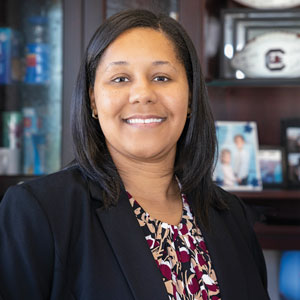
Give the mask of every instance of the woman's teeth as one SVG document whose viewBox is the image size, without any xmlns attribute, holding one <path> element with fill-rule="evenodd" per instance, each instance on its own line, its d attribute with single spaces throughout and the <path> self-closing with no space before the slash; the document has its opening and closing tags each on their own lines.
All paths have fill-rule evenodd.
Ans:
<svg viewBox="0 0 300 300">
<path fill-rule="evenodd" d="M 163 121 L 163 119 L 161 118 L 152 118 L 148 119 L 127 119 L 126 122 L 130 124 L 144 124 L 155 123 L 159 123 Z"/>
</svg>

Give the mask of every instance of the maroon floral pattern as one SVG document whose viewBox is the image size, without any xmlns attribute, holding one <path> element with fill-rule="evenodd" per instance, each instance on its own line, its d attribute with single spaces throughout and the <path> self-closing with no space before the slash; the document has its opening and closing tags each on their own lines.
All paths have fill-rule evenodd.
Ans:
<svg viewBox="0 0 300 300">
<path fill-rule="evenodd" d="M 213 268 L 209 253 L 200 230 L 196 225 L 195 219 L 191 211 L 185 195 L 182 195 L 183 205 L 183 209 L 182 220 L 178 226 L 171 225 L 161 221 L 154 219 L 146 212 L 143 209 L 133 197 L 128 193 L 129 200 L 134 211 L 138 221 L 144 232 L 147 242 L 160 271 L 170 300 L 217 300 L 221 299 L 219 288 L 215 272 Z"/>
</svg>

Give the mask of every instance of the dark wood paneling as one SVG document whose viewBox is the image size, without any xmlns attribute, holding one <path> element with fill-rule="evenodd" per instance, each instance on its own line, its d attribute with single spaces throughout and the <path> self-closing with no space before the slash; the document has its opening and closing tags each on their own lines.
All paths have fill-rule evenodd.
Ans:
<svg viewBox="0 0 300 300">
<path fill-rule="evenodd" d="M 201 62 L 204 64 L 204 46 L 203 48 L 204 32 L 203 30 L 204 26 L 205 5 L 205 1 L 193 0 L 189 0 L 188 2 L 181 0 L 180 3 L 180 7 L 179 11 L 180 15 L 180 22 L 186 30 L 191 38 L 196 48 Z"/>
<path fill-rule="evenodd" d="M 83 22 L 84 26 L 83 31 L 84 51 L 87 46 L 92 36 L 96 30 L 104 20 L 103 16 L 104 12 L 103 13 L 104 3 L 107 1 L 99 0 L 87 0 L 83 1 L 83 18 L 84 18 Z"/>
<path fill-rule="evenodd" d="M 83 27 L 82 4 L 82 0 L 64 0 L 63 3 L 64 16 L 63 29 L 63 107 L 62 130 L 62 166 L 64 166 L 70 162 L 73 158 L 72 144 L 72 140 L 70 126 L 70 108 L 72 96 L 82 57 L 83 49 Z"/>
</svg>

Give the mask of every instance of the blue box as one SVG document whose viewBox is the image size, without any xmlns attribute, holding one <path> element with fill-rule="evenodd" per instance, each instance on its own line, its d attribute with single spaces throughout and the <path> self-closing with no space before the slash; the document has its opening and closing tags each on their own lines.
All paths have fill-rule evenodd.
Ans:
<svg viewBox="0 0 300 300">
<path fill-rule="evenodd" d="M 18 32 L 10 28 L 0 28 L 0 84 L 9 84 L 13 82 L 21 80 L 21 75 L 20 54 L 20 36 Z"/>
</svg>

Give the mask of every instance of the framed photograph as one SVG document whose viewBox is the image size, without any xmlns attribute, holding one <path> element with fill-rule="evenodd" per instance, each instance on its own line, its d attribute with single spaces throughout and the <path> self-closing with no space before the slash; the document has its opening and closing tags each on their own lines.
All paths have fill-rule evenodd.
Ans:
<svg viewBox="0 0 300 300">
<path fill-rule="evenodd" d="M 281 135 L 282 145 L 284 146 L 286 154 L 285 156 L 287 164 L 287 181 L 288 187 L 293 187 L 300 188 L 300 119 L 286 119 L 281 121 Z"/>
<path fill-rule="evenodd" d="M 227 190 L 234 191 L 258 191 L 262 190 L 262 184 L 259 164 L 258 159 L 258 146 L 257 127 L 255 122 L 242 122 L 220 121 L 216 121 L 216 131 L 218 143 L 218 149 L 216 167 L 214 171 L 213 178 L 218 185 Z"/>
<path fill-rule="evenodd" d="M 222 12 L 222 22 L 223 26 L 222 42 L 220 60 L 220 77 L 223 78 L 234 79 L 241 78 L 237 75 L 237 71 L 231 65 L 231 61 L 237 51 L 241 51 L 243 49 L 247 42 L 258 36 L 275 31 L 292 32 L 300 33 L 300 10 L 296 9 L 280 11 L 281 10 L 266 10 L 244 9 L 224 9 Z"/>
<path fill-rule="evenodd" d="M 285 177 L 286 171 L 285 162 L 284 147 L 264 146 L 260 146 L 258 155 L 261 175 L 262 183 L 264 188 L 281 188 L 285 186 Z"/>
</svg>

